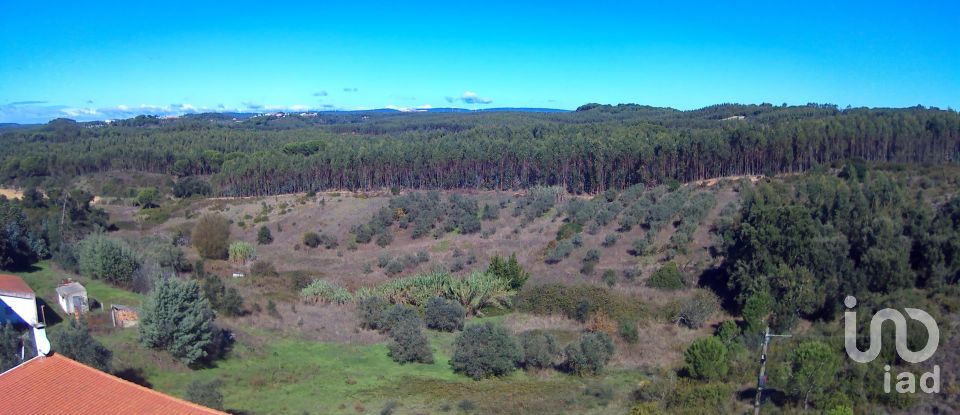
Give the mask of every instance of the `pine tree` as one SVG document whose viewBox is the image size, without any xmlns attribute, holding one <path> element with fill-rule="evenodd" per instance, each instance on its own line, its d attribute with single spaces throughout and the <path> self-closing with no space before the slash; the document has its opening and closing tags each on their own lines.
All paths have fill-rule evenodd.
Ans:
<svg viewBox="0 0 960 415">
<path fill-rule="evenodd" d="M 139 329 L 141 343 L 147 347 L 166 350 L 188 365 L 196 365 L 207 356 L 206 348 L 211 344 L 214 330 L 213 323 L 214 315 L 198 284 L 194 281 L 183 281 L 173 278 L 162 278 L 155 282 L 153 291 L 144 303 Z"/>
</svg>

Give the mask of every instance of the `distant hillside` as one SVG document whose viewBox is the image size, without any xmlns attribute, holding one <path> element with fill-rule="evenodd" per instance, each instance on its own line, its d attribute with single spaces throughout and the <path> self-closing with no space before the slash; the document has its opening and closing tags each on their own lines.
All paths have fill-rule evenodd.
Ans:
<svg viewBox="0 0 960 415">
<path fill-rule="evenodd" d="M 388 188 L 453 189 L 521 189 L 539 185 L 563 187 L 571 193 L 596 193 L 642 184 L 696 181 L 715 177 L 793 172 L 848 159 L 909 163 L 954 163 L 960 159 L 960 115 L 954 111 L 916 107 L 897 109 L 840 108 L 825 104 L 794 106 L 723 104 L 690 111 L 631 104 L 611 105 L 587 104 L 571 112 L 507 108 L 465 112 L 448 109 L 412 113 L 390 110 L 307 113 L 236 117 L 226 114 L 205 114 L 171 119 L 143 116 L 111 123 L 81 124 L 63 118 L 38 127 L 8 130 L 0 133 L 0 156 L 8 179 L 21 184 L 55 182 L 57 178 L 114 170 L 128 170 L 181 176 L 207 176 L 215 194 L 226 196 L 266 195 L 329 189 L 367 190 Z"/>
</svg>

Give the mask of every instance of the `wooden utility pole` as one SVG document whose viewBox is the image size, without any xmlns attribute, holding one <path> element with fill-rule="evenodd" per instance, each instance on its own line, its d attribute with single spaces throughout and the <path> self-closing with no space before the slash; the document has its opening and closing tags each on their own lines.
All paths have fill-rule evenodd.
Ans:
<svg viewBox="0 0 960 415">
<path fill-rule="evenodd" d="M 767 352 L 770 339 L 774 337 L 792 337 L 792 335 L 782 335 L 770 334 L 770 329 L 768 325 L 765 331 L 761 357 L 760 356 L 761 366 L 758 379 L 754 410 L 755 415 L 760 415 L 760 407 L 762 400 L 762 392 L 766 383 L 765 374 L 765 367 L 767 359 Z"/>
</svg>

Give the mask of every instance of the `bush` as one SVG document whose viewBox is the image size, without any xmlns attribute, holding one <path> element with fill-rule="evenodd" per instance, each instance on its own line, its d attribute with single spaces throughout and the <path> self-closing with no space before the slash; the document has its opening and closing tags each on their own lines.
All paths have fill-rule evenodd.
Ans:
<svg viewBox="0 0 960 415">
<path fill-rule="evenodd" d="M 672 261 L 667 263 L 651 275 L 647 282 L 648 287 L 664 290 L 675 290 L 682 289 L 684 286 L 682 276 L 676 264 Z"/>
<path fill-rule="evenodd" d="M 599 373 L 609 361 L 615 350 L 613 342 L 608 334 L 601 332 L 584 334 L 578 341 L 570 344 L 564 350 L 565 359 L 563 363 L 563 368 L 570 372 L 581 376 L 588 375 L 593 375 Z"/>
<path fill-rule="evenodd" d="M 615 320 L 636 320 L 643 316 L 643 304 L 631 297 L 615 292 L 611 289 L 587 284 L 571 285 L 556 283 L 551 283 L 524 288 L 516 297 L 515 304 L 518 310 L 535 314 L 546 315 L 558 314 L 574 319 L 578 318 L 577 310 L 580 305 L 584 306 L 582 320 L 586 320 L 589 314 L 601 310 Z"/>
<path fill-rule="evenodd" d="M 573 243 L 569 240 L 564 240 L 557 243 L 552 249 L 548 251 L 545 261 L 548 264 L 554 264 L 559 262 L 566 258 L 570 255 L 574 249 Z"/>
<path fill-rule="evenodd" d="M 227 219 L 219 215 L 205 215 L 200 219 L 192 232 L 192 243 L 197 249 L 201 257 L 208 259 L 226 259 L 228 255 L 228 240 L 230 233 L 230 225 Z"/>
<path fill-rule="evenodd" d="M 728 370 L 727 359 L 727 351 L 726 347 L 721 340 L 713 336 L 697 338 L 686 350 L 684 354 L 685 363 L 685 367 L 689 375 L 694 378 L 704 380 L 717 380 L 725 376 Z"/>
<path fill-rule="evenodd" d="M 455 372 L 462 373 L 476 380 L 492 376 L 502 376 L 510 373 L 516 369 L 516 364 L 522 357 L 520 346 L 507 329 L 489 322 L 469 326 L 455 339 L 453 355 L 449 361 Z"/>
<path fill-rule="evenodd" d="M 593 273 L 594 268 L 599 261 L 600 257 L 599 251 L 595 249 L 591 249 L 587 251 L 587 252 L 583 260 L 582 268 L 581 268 L 580 272 L 586 275 L 589 275 Z"/>
<path fill-rule="evenodd" d="M 603 282 L 609 287 L 615 286 L 617 281 L 617 275 L 615 271 L 608 269 L 603 272 L 602 277 Z"/>
<path fill-rule="evenodd" d="M 394 259 L 389 262 L 386 267 L 385 272 L 388 276 L 391 276 L 399 274 L 404 270 L 404 266 L 400 259 Z"/>
<path fill-rule="evenodd" d="M 109 373 L 111 369 L 112 352 L 91 336 L 85 320 L 70 319 L 66 327 L 61 330 L 52 333 L 51 340 L 53 346 L 57 352 L 67 357 L 102 371 Z"/>
<path fill-rule="evenodd" d="M 399 304 L 391 306 L 384 311 L 381 327 L 381 331 L 389 333 L 395 327 L 397 327 L 402 324 L 413 324 L 419 326 L 423 324 L 418 311 L 415 307 L 409 305 Z"/>
<path fill-rule="evenodd" d="M 740 328 L 733 320 L 727 320 L 722 322 L 717 329 L 716 336 L 726 345 L 730 345 L 736 338 L 740 336 L 741 332 Z"/>
<path fill-rule="evenodd" d="M 388 230 L 384 230 L 384 232 L 379 235 L 376 240 L 377 245 L 382 248 L 387 246 L 391 244 L 393 240 L 393 234 Z"/>
<path fill-rule="evenodd" d="M 137 195 L 135 200 L 135 204 L 143 208 L 152 208 L 157 207 L 160 199 L 160 194 L 159 190 L 155 187 L 148 187 L 140 189 Z"/>
<path fill-rule="evenodd" d="M 359 301 L 356 306 L 356 313 L 359 320 L 361 328 L 372 330 L 384 330 L 384 313 L 390 305 L 387 301 L 380 297 L 376 296 L 370 296 Z"/>
<path fill-rule="evenodd" d="M 642 256 L 647 254 L 651 244 L 646 238 L 639 238 L 634 240 L 632 244 L 632 248 L 629 253 L 636 256 Z"/>
<path fill-rule="evenodd" d="M 140 262 L 133 250 L 123 241 L 107 237 L 98 233 L 89 236 L 80 243 L 78 259 L 80 271 L 82 275 L 97 279 L 101 279 L 116 285 L 129 286 L 132 281 L 134 274 L 140 267 Z"/>
<path fill-rule="evenodd" d="M 258 231 L 257 240 L 258 244 L 263 245 L 267 245 L 271 244 L 274 240 L 271 232 L 267 226 L 261 226 Z"/>
<path fill-rule="evenodd" d="M 208 382 L 197 380 L 191 381 L 186 387 L 185 397 L 188 401 L 210 408 L 218 410 L 223 410 L 223 396 L 220 390 L 220 379 L 215 379 Z"/>
<path fill-rule="evenodd" d="M 192 177 L 186 177 L 178 180 L 173 187 L 173 196 L 179 198 L 187 198 L 196 195 L 207 196 L 212 194 L 212 188 L 208 183 L 199 179 Z"/>
<path fill-rule="evenodd" d="M 392 342 L 388 345 L 389 355 L 393 360 L 402 364 L 410 362 L 427 363 L 433 363 L 432 351 L 428 340 L 422 331 L 419 319 L 409 319 L 400 320 L 390 329 L 390 335 Z"/>
<path fill-rule="evenodd" d="M 174 278 L 159 279 L 144 303 L 140 317 L 139 331 L 141 343 L 146 347 L 167 350 L 175 357 L 189 365 L 195 365 L 207 356 L 207 347 L 211 345 L 214 332 L 213 320 L 214 316 L 209 303 L 195 281 L 180 281 Z"/>
<path fill-rule="evenodd" d="M 552 334 L 539 331 L 527 331 L 520 334 L 519 339 L 522 354 L 519 364 L 526 369 L 542 369 L 551 367 L 559 351 L 559 346 L 556 337 Z"/>
<path fill-rule="evenodd" d="M 604 239 L 602 243 L 602 246 L 607 247 L 611 247 L 615 245 L 619 239 L 619 237 L 615 234 L 608 234 Z"/>
<path fill-rule="evenodd" d="M 492 258 L 486 272 L 502 279 L 508 283 L 511 289 L 516 290 L 522 288 L 530 276 L 529 272 L 523 269 L 519 263 L 514 252 L 508 260 L 504 260 L 497 255 Z"/>
<path fill-rule="evenodd" d="M 719 310 L 720 306 L 719 300 L 713 293 L 700 290 L 688 299 L 681 302 L 680 309 L 677 318 L 677 322 L 685 325 L 693 329 L 698 329 L 702 327 L 711 316 Z"/>
<path fill-rule="evenodd" d="M 262 278 L 270 278 L 275 277 L 279 275 L 274 266 L 270 261 L 259 260 L 251 266 L 251 275 L 255 277 Z"/>
<path fill-rule="evenodd" d="M 459 303 L 438 297 L 435 297 L 428 301 L 425 308 L 425 321 L 427 327 L 434 330 L 451 332 L 463 329 L 465 316 L 465 309 Z"/>
<path fill-rule="evenodd" d="M 307 246 L 311 248 L 315 248 L 319 246 L 322 242 L 320 235 L 314 232 L 308 232 L 303 235 L 302 242 L 305 246 Z"/>
<path fill-rule="evenodd" d="M 622 339 L 628 343 L 632 344 L 636 344 L 639 340 L 639 334 L 636 322 L 630 321 L 622 321 L 619 326 L 619 334 Z"/>
</svg>

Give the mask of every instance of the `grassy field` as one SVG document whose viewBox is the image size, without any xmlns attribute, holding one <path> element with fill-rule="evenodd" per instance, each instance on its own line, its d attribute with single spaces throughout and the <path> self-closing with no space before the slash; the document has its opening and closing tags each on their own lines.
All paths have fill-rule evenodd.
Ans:
<svg viewBox="0 0 960 415">
<path fill-rule="evenodd" d="M 142 349 L 137 343 L 136 330 L 118 330 L 102 334 L 98 337 L 115 352 L 115 365 L 120 371 L 133 368 L 153 389 L 183 397 L 187 383 L 193 380 L 221 380 L 226 408 L 246 413 L 269 414 L 338 414 L 377 413 L 392 400 L 399 403 L 395 413 L 440 413 L 448 411 L 455 413 L 554 413 L 568 411 L 579 413 L 623 412 L 627 409 L 603 406 L 606 401 L 584 393 L 587 386 L 602 383 L 617 394 L 628 395 L 643 375 L 634 371 L 610 372 L 601 379 L 584 379 L 557 373 L 529 374 L 519 371 L 505 378 L 474 381 L 453 372 L 448 363 L 455 334 L 430 332 L 434 352 L 435 364 L 397 364 L 388 357 L 386 344 L 358 345 L 315 342 L 291 338 L 274 338 L 259 348 L 240 341 L 227 359 L 217 362 L 214 367 L 192 370 L 177 363 L 162 353 Z M 267 339 L 277 334 L 251 329 L 238 333 L 239 338 Z"/>
<path fill-rule="evenodd" d="M 257 414 L 343 414 L 378 413 L 391 402 L 396 402 L 395 413 L 555 413 L 560 412 L 593 413 L 624 412 L 627 408 L 618 407 L 619 398 L 606 407 L 609 398 L 599 398 L 586 392 L 601 384 L 624 399 L 635 388 L 642 375 L 639 371 L 611 371 L 601 378 L 584 379 L 554 372 L 529 374 L 519 371 L 505 378 L 474 381 L 453 372 L 448 363 L 456 334 L 427 332 L 434 350 L 435 364 L 397 364 L 388 357 L 386 344 L 325 343 L 304 339 L 288 332 L 232 325 L 238 340 L 228 357 L 208 368 L 190 369 L 164 353 L 140 347 L 137 329 L 113 329 L 104 317 L 106 313 L 101 308 L 90 315 L 93 334 L 112 351 L 114 371 L 121 376 L 174 396 L 184 396 L 186 385 L 193 380 L 221 380 L 226 409 L 240 413 Z M 18 273 L 48 305 L 47 318 L 59 321 L 62 317 L 56 304 L 55 287 L 67 274 L 44 261 L 30 271 Z M 117 303 L 140 306 L 143 296 L 95 280 L 81 279 L 90 296 L 105 304 Z M 490 320 L 501 324 L 506 316 L 491 312 L 491 317 L 471 319 L 468 325 Z M 50 331 L 58 331 L 54 322 Z"/>
</svg>

